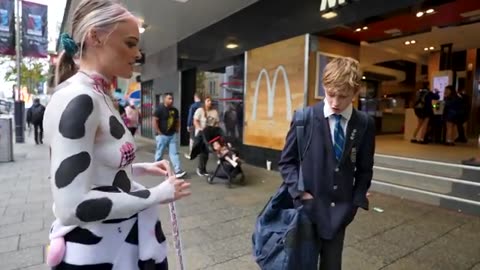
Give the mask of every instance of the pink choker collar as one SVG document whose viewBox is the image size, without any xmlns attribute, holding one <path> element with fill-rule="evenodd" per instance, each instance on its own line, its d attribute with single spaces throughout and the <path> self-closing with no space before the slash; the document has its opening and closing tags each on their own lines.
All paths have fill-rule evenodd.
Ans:
<svg viewBox="0 0 480 270">
<path fill-rule="evenodd" d="M 97 73 L 88 73 L 85 71 L 79 71 L 91 79 L 92 79 L 93 86 L 93 90 L 98 93 L 103 94 L 109 94 L 109 93 L 111 89 L 111 83 L 103 76 Z"/>
</svg>

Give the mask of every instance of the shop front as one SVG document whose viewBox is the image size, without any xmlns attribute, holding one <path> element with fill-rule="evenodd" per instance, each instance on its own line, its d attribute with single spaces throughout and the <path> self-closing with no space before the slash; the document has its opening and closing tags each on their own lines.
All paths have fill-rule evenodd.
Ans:
<svg viewBox="0 0 480 270">
<path fill-rule="evenodd" d="M 243 106 L 244 112 L 242 150 L 246 160 L 252 164 L 264 167 L 267 161 L 271 161 L 275 169 L 294 110 L 323 100 L 324 91 L 321 81 L 321 71 L 332 58 L 340 56 L 348 56 L 360 60 L 361 47 L 359 42 L 346 42 L 336 39 L 324 37 L 319 33 L 332 30 L 339 25 L 362 24 L 376 18 L 385 17 L 410 10 L 417 1 L 376 1 L 372 0 L 354 1 L 331 1 L 305 0 L 300 3 L 290 3 L 266 0 L 258 2 L 211 26 L 179 42 L 178 51 L 180 58 L 180 69 L 185 73 L 207 66 L 215 66 L 226 59 L 243 54 L 245 68 Z M 194 46 L 199 40 L 202 45 Z M 200 62 L 191 59 L 203 59 Z M 232 43 L 237 46 L 232 50 Z"/>
<path fill-rule="evenodd" d="M 204 59 L 202 65 L 212 65 L 236 54 L 244 54 L 244 110 L 242 158 L 255 166 L 276 168 L 294 110 L 322 101 L 325 95 L 321 79 L 326 63 L 337 57 L 351 57 L 359 61 L 363 72 L 363 86 L 353 106 L 375 118 L 377 133 L 374 173 L 371 190 L 474 214 L 480 213 L 478 195 L 480 186 L 478 182 L 479 168 L 460 164 L 461 160 L 477 155 L 476 138 L 480 131 L 478 114 L 480 106 L 478 82 L 480 78 L 480 42 L 474 36 L 480 29 L 478 14 L 480 2 L 464 0 L 448 1 L 304 1 L 296 6 L 266 0 L 258 3 L 180 42 L 178 48 L 180 54 L 186 56 L 180 65 L 186 74 L 196 65 L 187 58 Z M 446 98 L 445 85 L 451 85 L 462 91 L 462 95 L 472 97 L 466 103 L 468 121 L 460 125 L 469 137 L 467 143 L 458 143 L 454 146 L 443 145 L 446 141 L 445 105 L 450 97 Z M 425 87 L 439 92 L 441 98 L 431 103 L 433 114 L 425 130 L 424 137 L 428 145 L 410 143 L 417 124 L 414 109 L 418 90 Z M 228 49 L 232 39 L 243 51 Z M 204 44 L 193 50 L 192 42 Z"/>
<path fill-rule="evenodd" d="M 480 2 L 464 0 L 450 1 L 321 1 L 306 0 L 296 6 L 266 0 L 259 2 L 179 42 L 178 51 L 183 57 L 180 61 L 180 69 L 187 71 L 191 69 L 215 64 L 235 55 L 244 54 L 245 61 L 244 96 L 243 152 L 248 162 L 263 167 L 268 160 L 277 163 L 294 110 L 321 101 L 324 95 L 324 90 L 321 82 L 322 70 L 331 59 L 342 56 L 352 57 L 360 61 L 364 73 L 362 90 L 354 105 L 358 109 L 366 112 L 376 119 L 379 145 L 378 150 L 386 154 L 398 155 L 398 149 L 390 150 L 392 145 L 404 144 L 405 153 L 400 154 L 415 157 L 416 147 L 409 144 L 417 122 L 412 108 L 417 90 L 426 84 L 431 89 L 446 87 L 437 85 L 441 78 L 446 77 L 448 84 L 462 86 L 472 99 L 467 135 L 474 138 L 479 129 L 476 113 L 478 106 L 473 84 L 477 76 L 477 49 L 480 45 L 473 42 L 466 44 L 442 34 L 443 38 L 431 37 L 441 32 L 434 29 L 455 25 L 473 28 L 478 27 L 468 13 L 480 9 Z M 475 153 L 475 148 L 469 144 L 460 146 L 455 150 L 458 155 L 443 159 L 436 154 L 420 156 L 426 159 L 434 159 L 453 162 Z M 233 42 L 239 48 L 231 50 L 227 45 Z M 202 42 L 202 46 L 194 47 L 191 42 Z M 444 49 L 447 43 L 453 43 L 449 51 Z M 199 65 L 190 59 L 202 59 Z M 441 111 L 436 110 L 434 115 L 442 115 Z M 426 35 L 423 39 L 414 35 Z M 428 134 L 433 132 L 430 125 Z M 263 25 L 259 29 L 253 25 Z M 432 150 L 437 153 L 442 150 Z M 409 47 L 405 44 L 412 42 Z"/>
</svg>

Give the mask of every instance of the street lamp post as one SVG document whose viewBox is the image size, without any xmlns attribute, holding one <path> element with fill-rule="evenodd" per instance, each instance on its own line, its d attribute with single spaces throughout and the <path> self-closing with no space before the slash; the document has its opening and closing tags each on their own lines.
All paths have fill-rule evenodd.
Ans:
<svg viewBox="0 0 480 270">
<path fill-rule="evenodd" d="M 14 98 L 15 102 L 14 107 L 15 130 L 16 138 L 16 143 L 25 143 L 24 120 L 25 105 L 24 102 L 21 98 L 21 57 L 22 59 L 21 50 L 21 0 L 16 0 L 16 11 L 15 15 L 16 19 L 16 43 L 16 57 L 17 79 L 17 85 Z"/>
</svg>

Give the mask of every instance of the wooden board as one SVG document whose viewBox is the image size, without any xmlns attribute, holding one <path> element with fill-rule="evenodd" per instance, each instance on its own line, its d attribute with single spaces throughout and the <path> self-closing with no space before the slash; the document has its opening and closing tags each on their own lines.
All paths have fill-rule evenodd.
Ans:
<svg viewBox="0 0 480 270">
<path fill-rule="evenodd" d="M 358 60 L 360 53 L 360 47 L 353 45 L 329 39 L 322 37 L 311 36 L 313 46 L 312 47 L 309 54 L 309 69 L 308 96 L 308 105 L 312 105 L 318 102 L 324 98 L 316 98 L 315 96 L 317 83 L 321 83 L 321 81 L 317 82 L 317 54 L 318 52 L 329 54 L 341 56 L 351 57 Z"/>
<path fill-rule="evenodd" d="M 255 49 L 247 52 L 247 63 L 245 87 L 245 121 L 244 144 L 259 147 L 279 150 L 283 148 L 285 137 L 288 131 L 294 110 L 303 107 L 305 87 L 305 35 Z"/>
</svg>

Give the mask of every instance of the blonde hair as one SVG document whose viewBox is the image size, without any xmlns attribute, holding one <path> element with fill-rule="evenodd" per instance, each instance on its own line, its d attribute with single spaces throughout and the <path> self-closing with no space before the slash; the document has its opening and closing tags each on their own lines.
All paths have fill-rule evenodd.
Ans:
<svg viewBox="0 0 480 270">
<path fill-rule="evenodd" d="M 353 92 L 355 94 L 360 90 L 360 86 L 362 73 L 361 74 L 360 66 L 358 61 L 352 58 L 348 57 L 339 57 L 334 59 L 326 65 L 323 75 L 323 85 L 327 92 L 340 93 L 345 94 Z"/>
<path fill-rule="evenodd" d="M 77 7 L 73 15 L 71 31 L 72 29 L 71 37 L 79 49 L 80 57 L 81 59 L 84 50 L 89 49 L 84 46 L 86 37 L 92 29 L 111 34 L 118 23 L 134 17 L 123 5 L 114 0 L 82 0 Z M 74 60 L 74 55 L 67 54 L 65 50 L 60 53 L 56 67 L 55 77 L 56 85 L 58 85 L 72 76 L 76 73 L 78 68 Z"/>
</svg>

